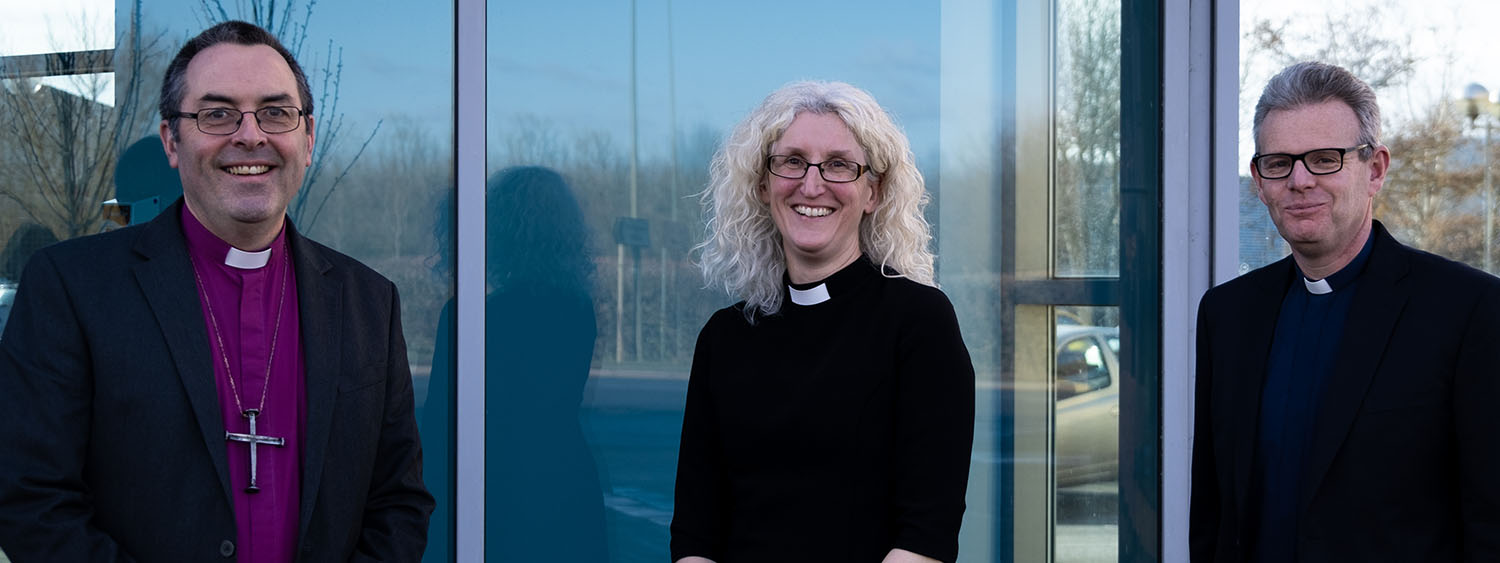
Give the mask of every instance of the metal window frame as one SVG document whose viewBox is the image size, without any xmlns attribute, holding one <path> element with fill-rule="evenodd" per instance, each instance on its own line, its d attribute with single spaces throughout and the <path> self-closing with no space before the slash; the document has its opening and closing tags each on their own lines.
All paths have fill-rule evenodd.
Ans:
<svg viewBox="0 0 1500 563">
<path fill-rule="evenodd" d="M 1015 149 L 1017 53 L 1000 53 L 1001 137 L 998 218 L 1008 231 L 1001 233 L 997 261 L 1001 268 L 1000 335 L 1014 334 L 1017 307 L 1031 305 L 1120 306 L 1121 316 L 1121 386 L 1119 561 L 1126 562 L 1185 560 L 1185 526 L 1162 521 L 1164 515 L 1186 521 L 1186 509 L 1163 505 L 1164 457 L 1173 462 L 1188 456 L 1181 448 L 1183 440 L 1165 443 L 1162 436 L 1191 428 L 1191 414 L 1176 406 L 1180 394 L 1192 392 L 1163 386 L 1165 370 L 1191 370 L 1191 361 L 1169 356 L 1192 348 L 1179 342 L 1164 343 L 1163 334 L 1186 334 L 1192 325 L 1192 311 L 1181 306 L 1185 300 L 1194 303 L 1201 290 L 1189 290 L 1174 296 L 1166 287 L 1169 272 L 1202 270 L 1203 290 L 1208 278 L 1203 260 L 1192 260 L 1174 244 L 1182 243 L 1206 255 L 1200 234 L 1188 230 L 1191 219 L 1204 217 L 1178 195 L 1193 190 L 1194 183 L 1181 172 L 1168 177 L 1161 159 L 1170 137 L 1175 148 L 1211 146 L 1200 138 L 1187 139 L 1187 124 L 1205 122 L 1188 103 L 1199 103 L 1169 80 L 1183 80 L 1190 72 L 1185 49 L 1174 52 L 1172 47 L 1196 28 L 1187 21 L 1172 21 L 1167 15 L 1187 14 L 1186 3 L 1207 4 L 1215 0 L 1124 0 L 1121 7 L 1121 108 L 1121 134 L 1119 278 L 1016 280 L 1016 238 L 1011 232 L 1017 220 Z M 1013 502 L 997 517 L 993 533 L 1000 553 L 1009 553 L 1015 547 Z M 1182 529 L 1182 549 L 1164 553 L 1163 529 Z M 1001 425 L 1013 424 L 1014 394 L 1006 394 L 1001 401 Z M 1002 369 L 1014 373 L 1014 341 L 1002 342 Z M 1002 21 L 1016 21 L 1015 3 L 1006 2 L 999 10 Z M 1008 479 L 1000 481 L 1000 495 L 1012 499 L 1016 491 Z M 1000 451 L 1014 453 L 1016 444 L 1002 431 Z M 1172 237 L 1174 247 L 1167 253 L 1165 232 L 1191 234 Z M 1182 425 L 1169 432 L 1162 424 Z"/>
<path fill-rule="evenodd" d="M 456 360 L 455 520 L 456 561 L 484 561 L 485 437 L 484 400 L 485 324 L 484 289 L 485 230 L 486 108 L 487 77 L 485 64 L 487 21 L 485 0 L 456 0 L 455 44 L 455 136 L 457 177 L 456 288 Z"/>
<path fill-rule="evenodd" d="M 17 55 L 0 57 L 0 79 L 16 79 L 114 72 L 114 49 L 93 50 Z"/>
<path fill-rule="evenodd" d="M 1197 304 L 1204 291 L 1237 275 L 1239 222 L 1237 160 L 1238 126 L 1238 0 L 1161 0 L 1161 82 L 1162 134 L 1159 154 L 1188 155 L 1175 160 L 1187 166 L 1161 169 L 1160 225 L 1165 236 L 1161 243 L 1160 364 L 1160 461 L 1161 484 L 1160 496 L 1158 557 L 1152 560 L 1187 561 L 1188 550 Z"/>
<path fill-rule="evenodd" d="M 1125 563 L 1161 560 L 1161 404 L 1163 292 L 1162 257 L 1164 192 L 1162 159 L 1164 134 L 1163 81 L 1165 71 L 1164 0 L 1125 0 L 1121 7 L 1121 106 L 1131 110 L 1121 112 L 1120 200 L 1121 366 L 1119 449 L 1119 560 Z"/>
</svg>

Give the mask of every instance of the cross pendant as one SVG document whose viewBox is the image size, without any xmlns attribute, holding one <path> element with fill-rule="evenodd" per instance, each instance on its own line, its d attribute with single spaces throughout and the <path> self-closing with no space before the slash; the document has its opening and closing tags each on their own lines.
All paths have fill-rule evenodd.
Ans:
<svg viewBox="0 0 1500 563">
<path fill-rule="evenodd" d="M 250 452 L 250 473 L 249 484 L 245 492 L 251 494 L 258 493 L 260 489 L 257 485 L 257 444 L 265 444 L 280 447 L 285 445 L 285 438 L 257 435 L 256 430 L 256 418 L 259 413 L 257 409 L 248 409 L 242 412 L 249 422 L 249 434 L 226 432 L 226 439 L 230 441 L 244 442 L 249 444 Z"/>
</svg>

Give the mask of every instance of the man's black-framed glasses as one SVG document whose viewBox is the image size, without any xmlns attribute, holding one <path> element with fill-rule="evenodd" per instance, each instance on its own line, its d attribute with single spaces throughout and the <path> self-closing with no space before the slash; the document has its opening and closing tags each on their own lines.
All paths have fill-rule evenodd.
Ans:
<svg viewBox="0 0 1500 563">
<path fill-rule="evenodd" d="M 1301 161 L 1309 173 L 1316 175 L 1334 174 L 1342 170 L 1345 156 L 1348 152 L 1362 150 L 1371 146 L 1367 143 L 1348 148 L 1332 148 L 1318 149 L 1299 154 L 1289 154 L 1279 153 L 1254 155 L 1252 163 L 1261 179 L 1281 179 L 1291 175 L 1296 162 Z"/>
<path fill-rule="evenodd" d="M 828 182 L 839 183 L 853 182 L 859 178 L 864 172 L 869 170 L 868 166 L 847 160 L 835 158 L 826 160 L 820 163 L 812 163 L 800 156 L 782 155 L 773 155 L 768 157 L 767 162 L 768 170 L 776 176 L 791 179 L 801 179 L 805 177 L 809 168 L 814 167 L 818 169 L 821 177 Z"/>
<path fill-rule="evenodd" d="M 238 131 L 246 114 L 254 114 L 259 128 L 266 134 L 286 133 L 297 129 L 300 125 L 304 111 L 300 108 L 289 106 L 266 106 L 253 111 L 241 111 L 229 108 L 206 108 L 195 113 L 185 112 L 177 112 L 177 117 L 194 119 L 200 132 L 212 135 L 229 135 Z"/>
</svg>

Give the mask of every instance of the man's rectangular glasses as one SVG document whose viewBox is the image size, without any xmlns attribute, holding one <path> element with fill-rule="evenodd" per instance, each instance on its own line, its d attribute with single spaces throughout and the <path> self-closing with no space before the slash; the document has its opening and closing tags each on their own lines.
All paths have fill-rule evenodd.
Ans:
<svg viewBox="0 0 1500 563">
<path fill-rule="evenodd" d="M 289 132 L 298 128 L 302 120 L 303 110 L 293 106 L 268 106 L 252 111 L 241 111 L 229 108 L 206 108 L 195 113 L 177 112 L 177 117 L 194 119 L 200 132 L 212 135 L 229 135 L 238 131 L 246 114 L 255 114 L 257 126 L 265 133 L 272 134 Z"/>
<path fill-rule="evenodd" d="M 812 163 L 799 156 L 773 155 L 767 158 L 768 168 L 771 173 L 777 176 L 790 179 L 803 179 L 810 167 L 816 167 L 821 177 L 828 182 L 839 183 L 853 182 L 860 177 L 863 172 L 869 170 L 868 166 L 842 159 L 830 159 L 820 163 Z"/>
<path fill-rule="evenodd" d="M 1295 163 L 1301 161 L 1309 173 L 1316 175 L 1326 175 L 1339 172 L 1343 168 L 1344 157 L 1348 152 L 1362 150 L 1369 147 L 1368 143 L 1348 148 L 1332 148 L 1318 149 L 1299 154 L 1289 154 L 1279 153 L 1256 155 L 1252 158 L 1252 163 L 1261 179 L 1279 179 L 1287 177 L 1292 173 Z"/>
</svg>

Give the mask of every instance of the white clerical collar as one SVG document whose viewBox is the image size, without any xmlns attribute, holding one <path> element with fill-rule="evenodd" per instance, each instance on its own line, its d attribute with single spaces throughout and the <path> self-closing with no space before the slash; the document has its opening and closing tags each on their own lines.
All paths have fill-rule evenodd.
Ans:
<svg viewBox="0 0 1500 563">
<path fill-rule="evenodd" d="M 1333 289 L 1326 278 L 1314 281 L 1303 277 L 1303 281 L 1307 290 L 1311 293 L 1317 295 L 1327 294 L 1333 292 Z"/>
<path fill-rule="evenodd" d="M 807 290 L 800 290 L 788 285 L 791 300 L 798 305 L 806 306 L 815 305 L 832 299 L 827 288 L 826 283 L 821 283 Z"/>
<path fill-rule="evenodd" d="M 272 253 L 271 247 L 259 252 L 246 252 L 230 246 L 224 260 L 225 265 L 240 269 L 258 269 L 263 267 L 268 263 Z"/>
</svg>

